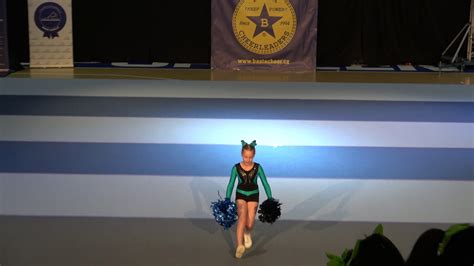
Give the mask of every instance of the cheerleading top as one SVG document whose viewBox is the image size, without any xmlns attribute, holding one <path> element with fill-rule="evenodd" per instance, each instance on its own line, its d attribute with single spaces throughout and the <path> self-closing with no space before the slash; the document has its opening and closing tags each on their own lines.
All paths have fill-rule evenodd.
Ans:
<svg viewBox="0 0 474 266">
<path fill-rule="evenodd" d="M 232 169 L 229 182 L 227 188 L 226 194 L 226 198 L 230 198 L 234 185 L 236 177 L 238 177 L 238 185 L 236 191 L 247 196 L 259 193 L 257 181 L 257 177 L 259 176 L 264 187 L 266 194 L 268 198 L 272 198 L 271 189 L 267 181 L 267 179 L 263 169 L 261 165 L 255 162 L 253 168 L 247 171 L 241 167 L 240 163 L 235 164 Z"/>
</svg>

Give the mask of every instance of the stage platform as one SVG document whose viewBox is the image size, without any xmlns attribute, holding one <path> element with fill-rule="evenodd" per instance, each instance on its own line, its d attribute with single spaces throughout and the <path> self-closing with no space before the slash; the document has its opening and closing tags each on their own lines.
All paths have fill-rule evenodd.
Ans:
<svg viewBox="0 0 474 266">
<path fill-rule="evenodd" d="M 353 248 L 357 239 L 364 238 L 364 234 L 370 235 L 377 224 L 366 222 L 326 222 L 304 221 L 281 221 L 272 225 L 262 224 L 257 221 L 253 238 L 254 246 L 245 253 L 243 258 L 239 260 L 235 259 L 235 227 L 228 231 L 216 226 L 214 221 L 207 219 L 177 219 L 131 218 L 79 217 L 43 217 L 21 216 L 0 216 L 0 264 L 8 266 L 41 265 L 47 266 L 122 265 L 138 265 L 189 266 L 193 265 L 210 266 L 236 265 L 287 266 L 325 266 L 327 262 L 325 251 L 340 255 L 345 248 Z M 430 228 L 448 229 L 448 224 L 383 223 L 386 236 L 392 240 L 404 257 L 408 256 L 417 237 Z"/>
<path fill-rule="evenodd" d="M 33 265 L 291 265 L 326 265 L 325 251 L 341 255 L 345 248 L 353 248 L 356 240 L 370 234 L 378 223 L 384 224 L 386 234 L 407 258 L 418 236 L 429 228 L 447 229 L 450 225 L 463 222 L 474 223 L 474 167 L 472 163 L 474 156 L 474 75 L 463 73 L 334 72 L 326 71 L 308 73 L 212 72 L 208 70 L 108 69 L 35 69 L 20 71 L 0 80 L 0 264 L 8 266 Z M 240 160 L 240 139 L 258 142 L 256 160 L 263 165 L 275 198 L 283 202 L 281 219 L 272 225 L 256 222 L 253 248 L 240 260 L 235 260 L 235 227 L 226 232 L 213 221 L 209 206 L 226 190 L 231 166 Z M 261 186 L 260 199 L 266 198 Z"/>
<path fill-rule="evenodd" d="M 265 71 L 213 71 L 206 69 L 170 69 L 128 68 L 71 68 L 69 69 L 27 69 L 11 74 L 10 77 L 21 78 L 63 78 L 108 79 L 164 79 L 185 80 L 248 81 L 289 82 L 320 82 L 343 83 L 401 83 L 424 84 L 457 84 L 474 85 L 474 73 L 446 72 L 391 72 L 382 70 L 378 71 L 374 67 L 374 71 L 322 71 L 295 73 L 281 72 L 274 73 Z"/>
</svg>

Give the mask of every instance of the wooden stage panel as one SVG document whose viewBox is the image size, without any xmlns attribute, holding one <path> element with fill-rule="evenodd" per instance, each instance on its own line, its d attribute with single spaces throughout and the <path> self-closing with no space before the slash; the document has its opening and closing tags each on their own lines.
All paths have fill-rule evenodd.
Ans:
<svg viewBox="0 0 474 266">
<path fill-rule="evenodd" d="M 324 71 L 293 73 L 285 72 L 247 71 L 213 71 L 205 69 L 150 69 L 128 68 L 66 68 L 64 69 L 27 69 L 11 74 L 10 77 L 21 78 L 75 78 L 98 79 L 159 79 L 197 80 L 256 81 L 283 82 L 327 82 L 368 83 L 405 83 L 428 84 L 457 84 L 474 85 L 474 74 L 453 72 L 393 72 L 339 71 Z"/>
</svg>

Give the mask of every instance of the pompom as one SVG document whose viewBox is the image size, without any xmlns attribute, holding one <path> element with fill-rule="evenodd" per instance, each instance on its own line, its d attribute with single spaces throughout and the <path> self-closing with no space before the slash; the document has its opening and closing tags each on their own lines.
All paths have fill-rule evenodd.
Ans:
<svg viewBox="0 0 474 266">
<path fill-rule="evenodd" d="M 212 202 L 210 206 L 214 217 L 216 221 L 219 225 L 223 226 L 225 230 L 229 229 L 237 220 L 238 216 L 237 215 L 237 207 L 235 203 L 230 200 L 231 199 L 225 198 L 223 201 L 220 197 L 216 202 Z"/>
<path fill-rule="evenodd" d="M 261 222 L 273 224 L 281 215 L 281 212 L 280 205 L 283 205 L 277 199 L 271 198 L 269 198 L 263 202 L 259 205 L 260 209 L 258 210 L 259 216 L 260 217 L 258 217 Z"/>
</svg>

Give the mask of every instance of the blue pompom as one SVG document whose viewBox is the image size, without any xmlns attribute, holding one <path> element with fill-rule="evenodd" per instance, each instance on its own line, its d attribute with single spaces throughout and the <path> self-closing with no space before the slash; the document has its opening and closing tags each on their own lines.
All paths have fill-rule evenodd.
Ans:
<svg viewBox="0 0 474 266">
<path fill-rule="evenodd" d="M 237 215 L 237 207 L 235 203 L 230 200 L 231 199 L 225 198 L 223 201 L 222 198 L 215 201 L 217 202 L 212 202 L 210 206 L 215 219 L 217 223 L 224 227 L 225 230 L 229 229 L 237 220 L 238 216 Z"/>
</svg>

